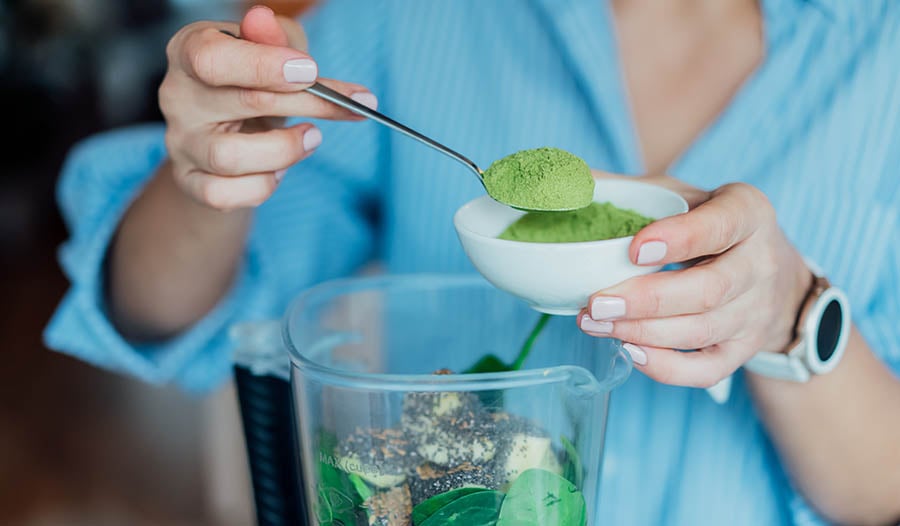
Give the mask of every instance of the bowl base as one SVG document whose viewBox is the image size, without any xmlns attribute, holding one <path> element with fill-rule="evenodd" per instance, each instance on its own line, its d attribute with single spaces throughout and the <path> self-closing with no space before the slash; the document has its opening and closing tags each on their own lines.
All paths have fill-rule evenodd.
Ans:
<svg viewBox="0 0 900 526">
<path fill-rule="evenodd" d="M 573 308 L 557 307 L 547 307 L 536 305 L 530 305 L 533 309 L 539 312 L 552 315 L 563 316 L 576 316 L 580 313 L 581 309 L 579 308 L 571 309 Z"/>
</svg>

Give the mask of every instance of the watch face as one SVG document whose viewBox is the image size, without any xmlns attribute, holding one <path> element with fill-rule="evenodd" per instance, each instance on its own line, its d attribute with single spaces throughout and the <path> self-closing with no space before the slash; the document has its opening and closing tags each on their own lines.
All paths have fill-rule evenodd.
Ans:
<svg viewBox="0 0 900 526">
<path fill-rule="evenodd" d="M 819 360 L 825 362 L 829 360 L 837 348 L 841 333 L 843 318 L 843 312 L 840 304 L 837 299 L 832 299 L 825 308 L 818 326 L 817 343 L 817 351 Z"/>
</svg>

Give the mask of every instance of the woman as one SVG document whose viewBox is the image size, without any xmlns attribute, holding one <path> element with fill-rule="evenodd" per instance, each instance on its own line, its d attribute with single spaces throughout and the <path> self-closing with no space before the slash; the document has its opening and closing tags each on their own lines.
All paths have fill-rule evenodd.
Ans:
<svg viewBox="0 0 900 526">
<path fill-rule="evenodd" d="M 239 23 L 199 22 L 179 30 L 168 45 L 169 70 L 158 94 L 167 125 L 124 130 L 91 139 L 73 152 L 61 182 L 61 203 L 74 231 L 62 257 L 74 284 L 47 331 L 48 345 L 155 382 L 174 380 L 191 389 L 208 389 L 227 377 L 230 365 L 222 329 L 234 320 L 277 316 L 297 291 L 313 283 L 350 273 L 377 255 L 391 272 L 472 271 L 451 230 L 452 211 L 483 190 L 452 161 L 371 123 L 330 122 L 359 120 L 303 92 L 316 79 L 454 146 L 483 165 L 519 149 L 548 145 L 573 151 L 598 169 L 621 174 L 655 174 L 647 180 L 678 189 L 691 202 L 692 212 L 652 224 L 636 236 L 630 252 L 635 263 L 689 263 L 680 270 L 639 277 L 597 294 L 577 321 L 583 332 L 626 341 L 640 374 L 623 386 L 611 409 L 601 504 L 605 524 L 888 524 L 900 517 L 900 302 L 900 118 L 896 49 L 900 46 L 900 5 L 884 1 L 794 0 L 667 1 L 532 0 L 519 2 L 390 3 L 329 0 L 302 27 L 255 7 Z M 811 261 L 849 295 L 854 325 L 843 357 L 833 370 L 800 383 L 737 369 L 755 357 L 785 353 L 812 294 Z M 699 390 L 679 386 L 710 386 L 738 370 L 729 404 L 715 405 Z M 280 117 L 300 117 L 284 129 Z"/>
</svg>

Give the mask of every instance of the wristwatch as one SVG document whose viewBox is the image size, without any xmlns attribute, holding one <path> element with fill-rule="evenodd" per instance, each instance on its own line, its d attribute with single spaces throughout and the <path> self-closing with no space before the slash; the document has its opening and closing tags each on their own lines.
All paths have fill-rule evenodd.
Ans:
<svg viewBox="0 0 900 526">
<path fill-rule="evenodd" d="M 845 352 L 851 328 L 851 316 L 849 302 L 844 292 L 831 284 L 824 276 L 822 271 L 811 261 L 805 260 L 813 275 L 814 280 L 801 306 L 795 327 L 793 340 L 788 346 L 785 352 L 759 352 L 744 365 L 745 369 L 764 376 L 799 382 L 808 382 L 812 376 L 828 373 L 836 367 Z"/>
</svg>

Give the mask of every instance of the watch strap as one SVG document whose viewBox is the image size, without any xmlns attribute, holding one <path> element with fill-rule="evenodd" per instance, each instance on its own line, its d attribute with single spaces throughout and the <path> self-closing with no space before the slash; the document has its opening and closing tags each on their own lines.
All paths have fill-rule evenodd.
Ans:
<svg viewBox="0 0 900 526">
<path fill-rule="evenodd" d="M 745 369 L 760 375 L 773 378 L 798 382 L 808 382 L 812 375 L 810 370 L 802 358 L 808 344 L 807 336 L 803 331 L 803 324 L 810 305 L 821 291 L 823 287 L 827 288 L 829 284 L 820 267 L 805 257 L 804 261 L 813 276 L 812 282 L 804 298 L 795 320 L 794 335 L 785 352 L 759 352 L 744 365 Z"/>
<path fill-rule="evenodd" d="M 811 378 L 811 374 L 809 370 L 797 354 L 798 350 L 802 352 L 801 346 L 805 344 L 801 342 L 788 353 L 758 352 L 752 359 L 745 363 L 744 368 L 762 376 L 771 377 L 784 380 L 789 380 L 797 382 L 806 382 Z"/>
</svg>

